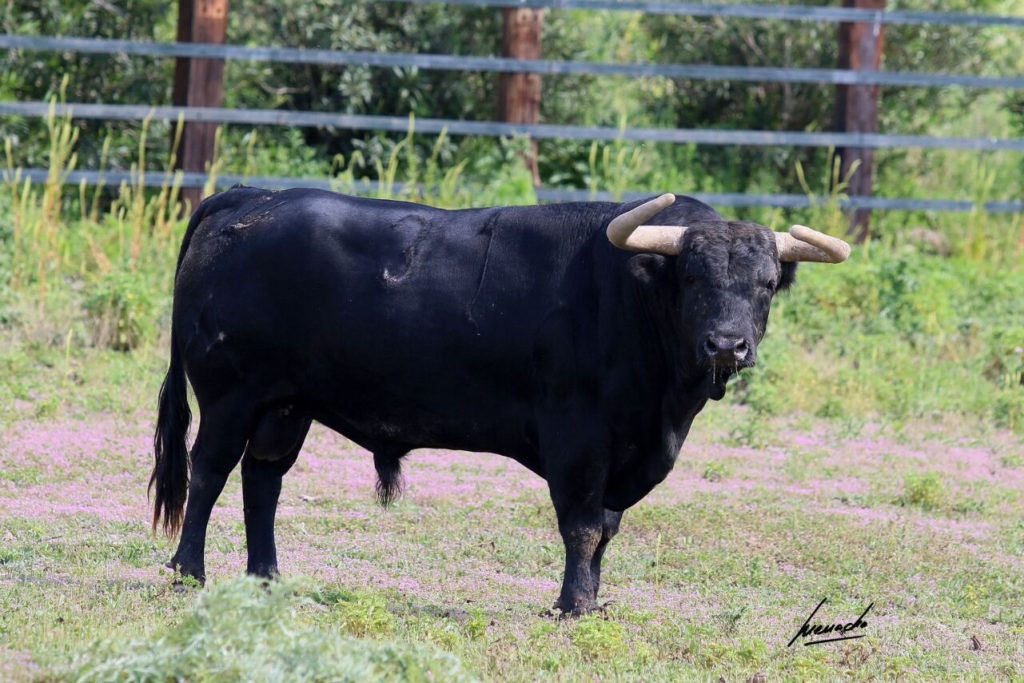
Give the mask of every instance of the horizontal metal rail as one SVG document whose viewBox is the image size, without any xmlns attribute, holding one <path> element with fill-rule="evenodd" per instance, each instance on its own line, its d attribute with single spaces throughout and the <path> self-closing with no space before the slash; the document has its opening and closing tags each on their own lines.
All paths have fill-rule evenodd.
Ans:
<svg viewBox="0 0 1024 683">
<path fill-rule="evenodd" d="M 701 80 L 752 82 L 818 83 L 836 85 L 878 85 L 904 87 L 950 87 L 1024 89 L 1024 77 L 995 77 L 953 74 L 893 72 L 832 69 L 641 63 L 624 64 L 553 60 L 525 60 L 506 58 L 427 54 L 318 50 L 277 47 L 254 47 L 197 43 L 157 43 L 125 40 L 71 37 L 50 37 L 1 34 L 0 49 L 69 52 L 92 54 L 119 54 L 168 58 L 175 57 L 225 59 L 242 61 L 342 66 L 355 65 L 389 68 L 413 68 L 433 70 L 532 73 L 548 75 L 589 75 L 639 77 L 658 77 Z"/>
<path fill-rule="evenodd" d="M 418 133 L 433 134 L 444 132 L 455 135 L 508 136 L 525 135 L 537 139 L 618 140 L 719 145 L 873 148 L 912 148 L 1024 152 L 1024 139 L 968 138 L 950 138 L 925 136 L 822 132 L 818 133 L 741 130 L 589 127 L 585 126 L 540 124 L 530 125 L 428 118 L 411 120 L 405 117 L 257 109 L 237 109 L 69 103 L 54 106 L 58 115 L 70 114 L 73 118 L 111 120 L 142 120 L 148 118 L 170 121 L 178 120 L 250 125 L 272 125 L 373 130 L 405 133 L 412 127 Z M 47 102 L 0 102 L 0 116 L 46 117 L 52 108 Z"/>
<path fill-rule="evenodd" d="M 663 15 L 783 20 L 791 21 L 848 22 L 913 25 L 923 24 L 984 27 L 989 26 L 1007 26 L 1024 29 L 1024 17 L 977 14 L 919 11 L 882 11 L 846 8 L 799 6 L 704 4 L 676 2 L 654 2 L 642 0 L 379 0 L 386 2 L 422 5 L 429 4 L 443 4 L 451 6 L 541 8 L 569 10 L 602 10 L 636 12 Z"/>
<path fill-rule="evenodd" d="M 894 198 L 852 196 L 840 198 L 837 205 L 845 209 L 863 209 L 911 211 L 969 212 L 979 210 L 991 213 L 1024 213 L 1024 201 L 993 201 L 978 203 L 967 200 Z M 687 194 L 714 206 L 727 207 L 809 208 L 825 205 L 830 201 L 828 197 L 814 197 L 796 194 L 781 194 L 751 195 L 740 193 L 704 193 L 696 192 Z M 553 188 L 544 188 L 537 191 L 538 200 L 547 201 L 569 201 L 610 200 L 614 198 L 610 192 L 600 192 L 593 194 L 586 190 L 577 190 Z M 622 194 L 622 200 L 640 199 L 652 196 L 655 192 L 628 191 Z"/>
<path fill-rule="evenodd" d="M 246 176 L 231 174 L 224 174 L 215 176 L 215 187 L 224 188 L 239 184 L 246 184 L 275 190 L 297 187 L 329 190 L 338 184 L 326 178 L 289 177 L 283 176 Z M 140 184 L 138 172 L 118 170 L 73 170 L 63 175 L 62 185 L 105 185 L 117 187 L 124 183 L 134 186 Z M 142 176 L 142 187 L 159 188 L 176 182 L 180 188 L 204 188 L 210 177 L 207 173 L 175 171 L 172 175 L 162 171 L 146 171 Z M 12 173 L 7 169 L 0 171 L 3 182 L 10 182 L 16 179 L 38 184 L 44 183 L 48 180 L 50 172 L 47 168 L 18 168 Z M 377 192 L 380 183 L 360 180 L 356 182 L 356 190 L 363 192 Z M 405 186 L 397 182 L 394 187 L 400 191 Z"/>
<path fill-rule="evenodd" d="M 838 204 L 843 208 L 860 208 L 882 210 L 962 212 L 981 210 L 991 213 L 1024 213 L 1024 201 L 993 201 L 978 203 L 966 200 L 884 198 L 872 197 L 851 197 L 841 199 Z M 732 207 L 808 208 L 827 204 L 829 198 L 790 194 L 749 195 L 738 193 L 697 193 L 688 195 L 715 206 Z M 226 174 L 215 177 L 215 187 L 224 188 L 241 183 L 271 189 L 281 189 L 297 187 L 320 189 L 334 189 L 342 186 L 338 181 L 324 178 L 283 177 L 275 176 L 246 176 Z M 122 183 L 137 185 L 139 181 L 138 172 L 116 171 L 77 170 L 67 173 L 62 179 L 63 184 L 76 185 L 82 184 L 118 186 Z M 612 201 L 616 198 L 609 192 L 592 192 L 588 190 L 553 188 L 541 188 L 536 191 L 537 199 L 546 202 L 579 201 Z M 177 172 L 180 187 L 205 187 L 209 178 L 208 174 L 191 172 Z M 46 182 L 50 172 L 44 168 L 29 168 L 16 171 L 20 179 L 36 183 Z M 149 171 L 142 177 L 142 184 L 147 187 L 162 187 L 171 181 L 163 171 Z M 376 181 L 360 180 L 351 189 L 356 192 L 370 194 L 380 191 L 382 184 Z M 648 197 L 656 193 L 648 191 L 628 191 L 621 196 L 624 201 Z M 400 193 L 408 188 L 403 182 L 391 185 L 393 191 Z M 1 175 L 6 183 L 13 180 L 8 171 L 3 171 Z"/>
</svg>

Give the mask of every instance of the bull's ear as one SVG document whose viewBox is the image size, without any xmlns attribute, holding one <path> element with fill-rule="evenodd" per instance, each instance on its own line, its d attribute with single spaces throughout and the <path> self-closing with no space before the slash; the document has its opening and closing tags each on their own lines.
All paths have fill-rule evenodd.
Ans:
<svg viewBox="0 0 1024 683">
<path fill-rule="evenodd" d="M 649 253 L 643 253 L 630 258 L 628 265 L 631 275 L 642 284 L 650 286 L 662 286 L 666 280 L 666 276 L 670 271 L 668 260 L 664 255 Z"/>
<path fill-rule="evenodd" d="M 779 284 L 776 290 L 778 292 L 788 289 L 795 281 L 798 262 L 783 262 L 781 265 L 781 275 Z"/>
</svg>

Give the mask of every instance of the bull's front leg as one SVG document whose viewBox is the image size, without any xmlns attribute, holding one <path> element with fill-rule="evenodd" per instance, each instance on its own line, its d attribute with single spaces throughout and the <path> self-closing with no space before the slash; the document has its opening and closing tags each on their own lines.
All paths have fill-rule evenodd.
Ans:
<svg viewBox="0 0 1024 683">
<path fill-rule="evenodd" d="M 559 529 L 564 543 L 566 556 L 563 582 L 559 597 L 554 606 L 567 615 L 578 616 L 596 609 L 597 578 L 593 573 L 594 559 L 602 536 L 601 523 L 601 513 L 594 514 L 589 510 L 566 511 L 559 513 Z"/>
<path fill-rule="evenodd" d="M 577 616 L 597 609 L 596 595 L 599 578 L 600 553 L 603 549 L 606 521 L 603 499 L 606 486 L 608 467 L 608 451 L 592 443 L 585 446 L 581 444 L 569 445 L 563 450 L 548 457 L 547 472 L 549 487 L 565 549 L 565 568 L 561 593 L 554 607 L 566 614 Z"/>
</svg>

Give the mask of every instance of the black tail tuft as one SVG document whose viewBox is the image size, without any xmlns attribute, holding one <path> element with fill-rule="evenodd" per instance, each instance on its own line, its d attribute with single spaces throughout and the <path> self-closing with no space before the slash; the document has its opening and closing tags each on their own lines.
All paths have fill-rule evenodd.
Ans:
<svg viewBox="0 0 1024 683">
<path fill-rule="evenodd" d="M 181 530 L 190 472 L 186 439 L 192 417 L 187 398 L 187 382 L 183 362 L 176 342 L 172 324 L 170 345 L 171 355 L 168 370 L 159 394 L 158 418 L 154 438 L 155 461 L 148 488 L 150 494 L 155 493 L 152 526 L 154 531 L 162 524 L 164 532 L 171 538 Z M 205 216 L 216 204 L 226 202 L 227 192 L 205 199 L 193 214 L 186 229 L 179 252 L 175 272 L 175 283 L 193 235 Z"/>
<path fill-rule="evenodd" d="M 182 523 L 189 478 L 189 463 L 186 439 L 191 419 L 191 412 L 188 404 L 185 372 L 172 335 L 170 365 L 159 395 L 158 419 L 154 437 L 155 462 L 149 485 L 149 493 L 155 493 L 152 526 L 154 531 L 162 524 L 165 534 L 172 538 L 179 532 Z"/>
<path fill-rule="evenodd" d="M 374 453 L 374 465 L 378 475 L 376 486 L 376 492 L 379 503 L 386 508 L 400 497 L 404 486 L 404 478 L 402 478 L 400 457 L 382 453 Z"/>
</svg>

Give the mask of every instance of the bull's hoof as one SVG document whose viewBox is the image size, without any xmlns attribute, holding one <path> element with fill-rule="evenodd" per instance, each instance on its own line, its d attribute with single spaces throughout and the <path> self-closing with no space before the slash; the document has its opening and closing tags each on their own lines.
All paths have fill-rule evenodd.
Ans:
<svg viewBox="0 0 1024 683">
<path fill-rule="evenodd" d="M 173 558 L 163 566 L 174 571 L 175 575 L 174 580 L 172 584 L 176 591 L 180 592 L 188 588 L 197 587 L 202 587 L 205 583 L 205 567 L 189 567 L 178 562 Z"/>
<path fill-rule="evenodd" d="M 560 597 L 553 606 L 553 610 L 556 610 L 556 618 L 560 620 L 564 619 L 577 618 L 592 613 L 601 609 L 593 598 L 582 598 L 570 601 Z"/>
<path fill-rule="evenodd" d="M 246 573 L 250 576 L 257 578 L 263 579 L 267 582 L 278 579 L 280 577 L 280 573 L 276 564 L 271 565 L 265 565 L 251 566 L 247 568 Z"/>
</svg>

